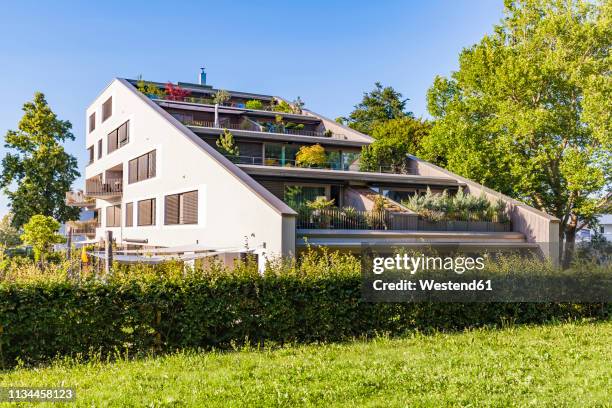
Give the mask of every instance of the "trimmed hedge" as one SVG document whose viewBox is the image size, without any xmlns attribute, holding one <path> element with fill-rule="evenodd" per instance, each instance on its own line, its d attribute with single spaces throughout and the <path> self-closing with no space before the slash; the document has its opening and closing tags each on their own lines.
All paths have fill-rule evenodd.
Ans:
<svg viewBox="0 0 612 408">
<path fill-rule="evenodd" d="M 0 360 L 3 367 L 12 367 L 19 361 L 29 364 L 44 362 L 59 356 L 88 356 L 95 353 L 110 357 L 115 353 L 134 355 L 155 352 L 167 352 L 188 348 L 228 348 L 245 343 L 264 344 L 294 342 L 336 341 L 361 336 L 372 336 L 383 332 L 396 335 L 412 330 L 456 330 L 485 325 L 502 325 L 506 323 L 539 323 L 557 319 L 586 318 L 609 318 L 610 304 L 597 304 L 423 303 L 366 303 L 361 300 L 361 276 L 357 273 L 335 273 L 330 275 L 279 275 L 227 274 L 213 277 L 205 274 L 190 274 L 180 279 L 166 277 L 140 278 L 122 278 L 103 283 L 92 279 L 81 284 L 66 281 L 0 282 Z"/>
</svg>

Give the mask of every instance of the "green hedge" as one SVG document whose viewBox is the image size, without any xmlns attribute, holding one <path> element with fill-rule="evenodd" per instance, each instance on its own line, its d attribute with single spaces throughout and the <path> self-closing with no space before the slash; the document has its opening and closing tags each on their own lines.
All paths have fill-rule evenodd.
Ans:
<svg viewBox="0 0 612 408">
<path fill-rule="evenodd" d="M 13 366 L 19 361 L 29 364 L 44 362 L 59 356 L 86 356 L 96 353 L 105 356 L 119 352 L 131 355 L 154 352 L 167 352 L 187 348 L 227 348 L 246 342 L 271 345 L 292 342 L 335 341 L 361 336 L 370 336 L 385 332 L 395 335 L 412 330 L 455 330 L 484 325 L 501 325 L 505 323 L 538 323 L 557 319 L 580 318 L 609 318 L 610 305 L 473 303 L 469 304 L 435 303 L 393 304 L 361 302 L 361 277 L 356 273 L 335 273 L 330 275 L 277 275 L 229 274 L 213 277 L 202 274 L 190 274 L 182 278 L 154 277 L 145 279 L 123 278 L 104 283 L 92 279 L 81 284 L 65 281 L 0 282 L 0 357 L 3 367 Z"/>
</svg>

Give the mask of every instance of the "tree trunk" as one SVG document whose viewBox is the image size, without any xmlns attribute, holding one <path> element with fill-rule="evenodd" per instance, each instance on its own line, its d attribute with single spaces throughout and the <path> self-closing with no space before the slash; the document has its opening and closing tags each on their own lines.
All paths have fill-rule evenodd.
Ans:
<svg viewBox="0 0 612 408">
<path fill-rule="evenodd" d="M 562 265 L 564 269 L 569 267 L 573 257 L 575 246 L 575 242 L 577 223 L 577 217 L 572 214 L 568 223 L 565 228 L 565 235 L 564 252 L 562 260 Z"/>
</svg>

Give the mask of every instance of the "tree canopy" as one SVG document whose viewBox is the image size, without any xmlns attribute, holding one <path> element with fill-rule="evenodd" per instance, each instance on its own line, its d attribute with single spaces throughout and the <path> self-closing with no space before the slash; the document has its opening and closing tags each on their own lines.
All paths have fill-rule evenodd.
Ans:
<svg viewBox="0 0 612 408">
<path fill-rule="evenodd" d="M 415 119 L 408 116 L 375 123 L 371 135 L 375 139 L 373 143 L 362 148 L 362 152 L 360 160 L 360 167 L 362 171 L 378 171 L 387 169 L 396 172 L 406 173 L 407 169 L 406 166 L 407 162 L 406 158 L 407 154 L 419 155 L 421 147 L 421 141 L 429 133 L 431 126 L 429 122 L 419 119 Z"/>
<path fill-rule="evenodd" d="M 355 106 L 353 110 L 348 117 L 342 118 L 339 121 L 360 132 L 370 135 L 374 127 L 377 123 L 384 122 L 393 119 L 413 116 L 412 112 L 406 111 L 406 103 L 409 99 L 403 99 L 402 94 L 390 86 L 384 87 L 380 82 L 376 82 L 373 90 L 369 92 L 365 92 L 361 102 Z"/>
<path fill-rule="evenodd" d="M 44 261 L 44 257 L 51 251 L 53 244 L 64 242 L 64 238 L 57 233 L 61 225 L 52 217 L 38 214 L 31 217 L 31 218 L 23 227 L 24 233 L 20 236 L 24 243 L 31 245 L 34 251 L 35 259 L 38 261 Z"/>
<path fill-rule="evenodd" d="M 435 121 L 432 131 L 423 141 L 422 156 L 460 174 L 510 195 L 559 218 L 567 242 L 573 243 L 576 231 L 595 220 L 593 216 L 610 208 L 612 100 L 611 56 L 612 34 L 612 2 L 593 3 L 585 1 L 521 0 L 506 1 L 504 18 L 491 35 L 487 35 L 477 44 L 462 51 L 459 57 L 459 69 L 448 78 L 437 77 L 428 93 L 428 108 Z"/>
<path fill-rule="evenodd" d="M 12 223 L 16 228 L 20 227 L 36 214 L 51 216 L 61 222 L 77 218 L 79 209 L 65 205 L 65 192 L 69 190 L 73 181 L 79 176 L 76 158 L 66 153 L 61 143 L 75 138 L 70 131 L 72 127 L 71 122 L 58 119 L 47 103 L 43 94 L 38 91 L 34 96 L 34 100 L 23 105 L 24 114 L 18 125 L 18 130 L 9 130 L 5 137 L 5 147 L 10 150 L 2 160 L 3 169 L 0 178 L 0 186 L 9 199 L 9 206 L 13 216 Z"/>
</svg>

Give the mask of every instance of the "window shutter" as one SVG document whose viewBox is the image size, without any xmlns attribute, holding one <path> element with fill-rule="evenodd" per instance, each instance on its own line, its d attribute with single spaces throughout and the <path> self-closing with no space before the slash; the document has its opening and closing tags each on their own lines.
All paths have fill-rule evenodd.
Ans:
<svg viewBox="0 0 612 408">
<path fill-rule="evenodd" d="M 129 202 L 131 203 L 126 203 L 126 211 L 125 226 L 128 227 L 132 227 L 133 225 L 133 203 Z"/>
<path fill-rule="evenodd" d="M 156 173 L 156 152 L 155 150 L 149 153 L 148 154 L 148 178 L 150 178 L 155 177 Z"/>
<path fill-rule="evenodd" d="M 129 121 L 119 127 L 118 132 L 118 146 L 120 147 L 124 145 L 128 142 L 128 127 Z"/>
<path fill-rule="evenodd" d="M 121 226 L 122 210 L 122 209 L 121 205 L 115 205 L 114 208 L 114 214 L 115 212 L 114 221 L 114 226 L 118 227 Z"/>
<path fill-rule="evenodd" d="M 107 206 L 106 209 L 106 227 L 110 227 L 113 226 L 113 215 L 114 217 L 113 207 L 111 206 Z"/>
<path fill-rule="evenodd" d="M 150 202 L 151 212 L 150 225 L 155 225 L 156 223 L 156 212 L 155 199 L 151 199 Z"/>
<path fill-rule="evenodd" d="M 148 155 L 145 155 L 138 157 L 138 173 L 137 180 L 139 181 L 147 179 L 148 169 Z"/>
<path fill-rule="evenodd" d="M 155 225 L 155 199 L 149 199 L 147 200 L 143 200 L 138 202 L 138 225 L 140 226 Z"/>
<path fill-rule="evenodd" d="M 93 131 L 95 128 L 95 112 L 91 114 L 89 118 L 89 132 Z"/>
<path fill-rule="evenodd" d="M 103 143 L 102 139 L 99 139 L 98 142 L 98 158 L 99 160 L 102 156 Z"/>
<path fill-rule="evenodd" d="M 182 194 L 181 200 L 182 220 L 182 224 L 197 224 L 198 220 L 198 191 L 193 191 Z"/>
<path fill-rule="evenodd" d="M 178 224 L 180 220 L 179 219 L 179 197 L 178 193 L 173 195 L 169 195 L 165 197 L 165 206 L 164 210 L 165 214 L 165 224 L 168 225 Z"/>
<path fill-rule="evenodd" d="M 102 108 L 102 121 L 104 121 L 109 118 L 112 114 L 112 97 L 110 97 L 107 101 L 103 103 Z"/>
<path fill-rule="evenodd" d="M 107 153 L 110 153 L 116 150 L 117 150 L 117 130 L 115 130 L 108 134 L 107 139 Z"/>
<path fill-rule="evenodd" d="M 133 159 L 129 161 L 128 168 L 128 183 L 133 183 L 137 181 L 137 167 L 138 159 Z"/>
</svg>

